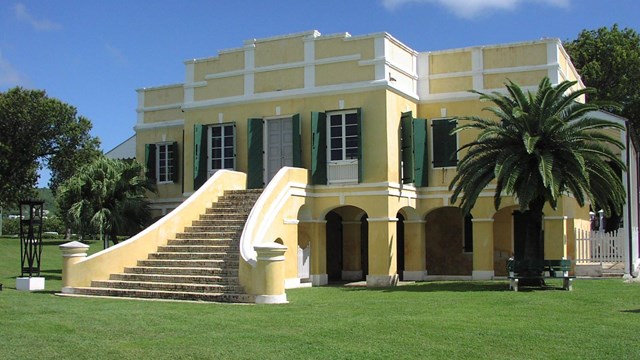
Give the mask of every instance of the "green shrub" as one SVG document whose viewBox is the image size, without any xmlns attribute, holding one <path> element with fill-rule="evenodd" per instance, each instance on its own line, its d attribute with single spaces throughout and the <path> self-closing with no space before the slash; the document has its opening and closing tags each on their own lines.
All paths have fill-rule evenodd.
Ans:
<svg viewBox="0 0 640 360">
<path fill-rule="evenodd" d="M 43 227 L 42 229 L 43 233 L 48 232 L 55 232 L 59 234 L 64 235 L 66 231 L 64 224 L 60 218 L 56 216 L 52 216 L 47 218 L 43 222 Z M 2 232 L 3 236 L 18 236 L 20 233 L 20 226 L 19 219 L 2 218 Z M 48 235 L 43 238 L 57 238 L 57 236 Z"/>
<path fill-rule="evenodd" d="M 19 220 L 15 219 L 3 218 L 2 221 L 2 232 L 3 236 L 19 235 Z"/>
</svg>

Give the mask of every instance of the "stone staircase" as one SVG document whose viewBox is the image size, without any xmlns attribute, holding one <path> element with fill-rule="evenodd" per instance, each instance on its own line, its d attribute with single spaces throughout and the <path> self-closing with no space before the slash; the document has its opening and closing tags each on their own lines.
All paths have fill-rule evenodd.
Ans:
<svg viewBox="0 0 640 360">
<path fill-rule="evenodd" d="M 167 245 L 161 246 L 145 260 L 139 260 L 137 266 L 124 268 L 124 273 L 111 274 L 109 280 L 100 280 L 92 281 L 91 287 L 74 287 L 75 295 L 201 301 L 254 303 L 255 296 L 246 294 L 239 281 L 239 243 L 245 222 L 262 189 L 228 191 L 210 208 L 181 233 L 176 234 L 175 239 L 168 240 Z"/>
</svg>

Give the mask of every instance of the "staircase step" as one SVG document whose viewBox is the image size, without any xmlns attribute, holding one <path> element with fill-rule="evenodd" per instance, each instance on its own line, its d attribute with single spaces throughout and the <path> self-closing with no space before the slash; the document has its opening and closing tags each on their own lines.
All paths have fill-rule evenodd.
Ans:
<svg viewBox="0 0 640 360">
<path fill-rule="evenodd" d="M 199 220 L 208 221 L 212 221 L 231 220 L 238 221 L 236 220 L 246 221 L 248 214 L 228 214 L 216 213 L 212 213 L 210 214 L 207 213 L 199 215 Z"/>
<path fill-rule="evenodd" d="M 236 286 L 240 285 L 238 277 L 205 276 L 193 275 L 156 274 L 138 274 L 122 273 L 120 274 L 110 274 L 110 280 L 114 280 L 132 282 L 149 282 L 168 283 L 191 284 L 208 284 L 215 285 Z"/>
<path fill-rule="evenodd" d="M 239 258 L 238 254 L 219 252 L 191 253 L 173 252 L 158 252 L 149 254 L 149 259 L 180 260 L 224 260 L 228 264 L 235 263 L 236 265 L 239 261 Z"/>
<path fill-rule="evenodd" d="M 176 239 L 219 239 L 217 238 L 224 239 L 239 239 L 242 233 L 236 232 L 225 232 L 219 231 L 221 232 L 204 232 L 192 233 L 184 232 L 176 234 Z"/>
<path fill-rule="evenodd" d="M 244 226 L 240 225 L 235 226 L 227 225 L 209 225 L 205 226 L 193 226 L 185 227 L 184 232 L 187 233 L 197 233 L 218 232 L 231 232 L 236 233 L 242 230 Z"/>
<path fill-rule="evenodd" d="M 137 265 L 145 267 L 181 267 L 192 268 L 196 267 L 209 268 L 219 268 L 224 269 L 237 267 L 238 263 L 231 263 L 228 261 L 217 259 L 148 259 L 146 260 L 138 260 Z"/>
<path fill-rule="evenodd" d="M 158 246 L 158 252 L 178 252 L 182 253 L 186 252 L 197 253 L 226 253 L 228 254 L 233 253 L 238 254 L 238 246 L 224 245 L 168 245 L 166 246 Z"/>
<path fill-rule="evenodd" d="M 235 239 L 172 239 L 168 241 L 167 245 L 171 246 L 190 245 L 199 245 L 222 246 L 226 246 L 233 247 L 237 248 L 239 245 L 239 241 Z"/>
<path fill-rule="evenodd" d="M 124 269 L 124 272 L 128 274 L 154 274 L 177 275 L 206 276 L 223 276 L 238 277 L 238 269 L 211 268 L 195 267 L 177 267 L 143 266 L 137 266 L 135 267 L 128 267 Z"/>
<path fill-rule="evenodd" d="M 85 287 L 75 287 L 73 295 L 98 296 L 155 299 L 194 301 L 221 302 L 250 303 L 255 303 L 255 296 L 246 294 L 218 293 L 181 292 L 126 289 L 100 288 Z"/>
<path fill-rule="evenodd" d="M 237 220 L 223 218 L 218 220 L 195 220 L 192 222 L 192 226 L 236 226 L 242 228 L 244 227 L 246 221 L 243 219 L 235 219 Z"/>
<path fill-rule="evenodd" d="M 205 214 L 214 214 L 235 215 L 241 215 L 246 217 L 250 211 L 251 209 L 252 208 L 245 209 L 241 208 L 229 207 L 223 207 L 219 208 L 208 208 L 205 210 Z"/>
<path fill-rule="evenodd" d="M 243 288 L 238 285 L 201 284 L 181 283 L 174 283 L 170 282 L 166 283 L 156 282 L 128 281 L 116 280 L 93 280 L 90 287 L 104 288 L 127 289 L 146 290 L 175 291 L 211 293 L 239 293 L 244 292 Z"/>
</svg>

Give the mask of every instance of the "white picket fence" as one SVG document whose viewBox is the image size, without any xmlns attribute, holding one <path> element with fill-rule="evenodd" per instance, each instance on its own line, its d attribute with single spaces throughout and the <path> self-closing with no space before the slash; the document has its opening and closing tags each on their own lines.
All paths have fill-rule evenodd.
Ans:
<svg viewBox="0 0 640 360">
<path fill-rule="evenodd" d="M 576 249 L 576 263 L 612 263 L 625 261 L 625 240 L 624 231 L 619 231 L 607 233 L 599 231 L 590 231 L 579 229 L 575 229 Z"/>
</svg>

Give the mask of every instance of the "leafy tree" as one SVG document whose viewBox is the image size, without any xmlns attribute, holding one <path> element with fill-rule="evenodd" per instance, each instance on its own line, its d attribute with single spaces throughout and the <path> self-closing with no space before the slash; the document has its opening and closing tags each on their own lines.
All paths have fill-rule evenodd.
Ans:
<svg viewBox="0 0 640 360">
<path fill-rule="evenodd" d="M 640 85 L 640 36 L 635 30 L 628 28 L 620 29 L 616 23 L 611 28 L 603 27 L 596 30 L 583 30 L 575 40 L 565 42 L 564 46 L 571 58 L 572 62 L 586 85 L 598 89 L 589 100 L 612 100 L 621 103 L 621 109 L 607 108 L 607 110 L 627 118 L 634 124 L 636 134 L 640 136 Z"/>
<path fill-rule="evenodd" d="M 48 166 L 52 173 L 51 187 L 55 188 L 59 183 L 70 176 L 75 168 L 99 154 L 99 140 L 89 135 L 91 124 L 89 120 L 77 114 L 77 109 L 54 98 L 49 98 L 44 91 L 24 89 L 17 87 L 0 94 L 0 207 L 9 207 L 21 198 L 33 195 L 33 190 L 38 178 L 38 169 L 42 166 Z"/>
<path fill-rule="evenodd" d="M 146 195 L 146 191 L 155 191 L 155 185 L 142 176 L 143 172 L 143 166 L 136 162 L 110 159 L 103 156 L 81 169 L 78 173 L 61 185 L 57 197 L 59 206 L 68 223 L 82 234 L 93 228 L 99 231 L 100 238 L 105 240 L 105 248 L 110 240 L 117 244 L 117 235 L 133 235 L 149 223 L 151 213 Z"/>
<path fill-rule="evenodd" d="M 625 200 L 625 192 L 620 178 L 610 163 L 622 169 L 626 167 L 611 149 L 625 147 L 621 142 L 601 131 L 608 128 L 624 129 L 621 125 L 593 117 L 598 105 L 580 103 L 576 101 L 581 95 L 593 93 L 593 89 L 589 88 L 568 93 L 575 82 L 565 81 L 553 87 L 548 77 L 540 82 L 536 94 L 526 93 L 516 84 L 510 81 L 506 86 L 508 94 L 473 92 L 480 95 L 480 99 L 495 104 L 484 109 L 494 115 L 497 120 L 474 116 L 461 118 L 463 124 L 454 129 L 454 133 L 471 130 L 479 131 L 477 139 L 460 148 L 468 151 L 457 165 L 457 173 L 450 185 L 453 203 L 460 197 L 462 210 L 467 213 L 471 211 L 480 193 L 490 182 L 495 181 L 494 207 L 498 210 L 503 195 L 515 195 L 520 205 L 520 210 L 527 224 L 521 244 L 522 253 L 514 254 L 517 259 L 542 260 L 544 256 L 542 233 L 543 208 L 546 203 L 555 209 L 560 198 L 567 193 L 571 193 L 581 207 L 587 200 L 603 208 L 606 214 L 621 213 Z"/>
</svg>

